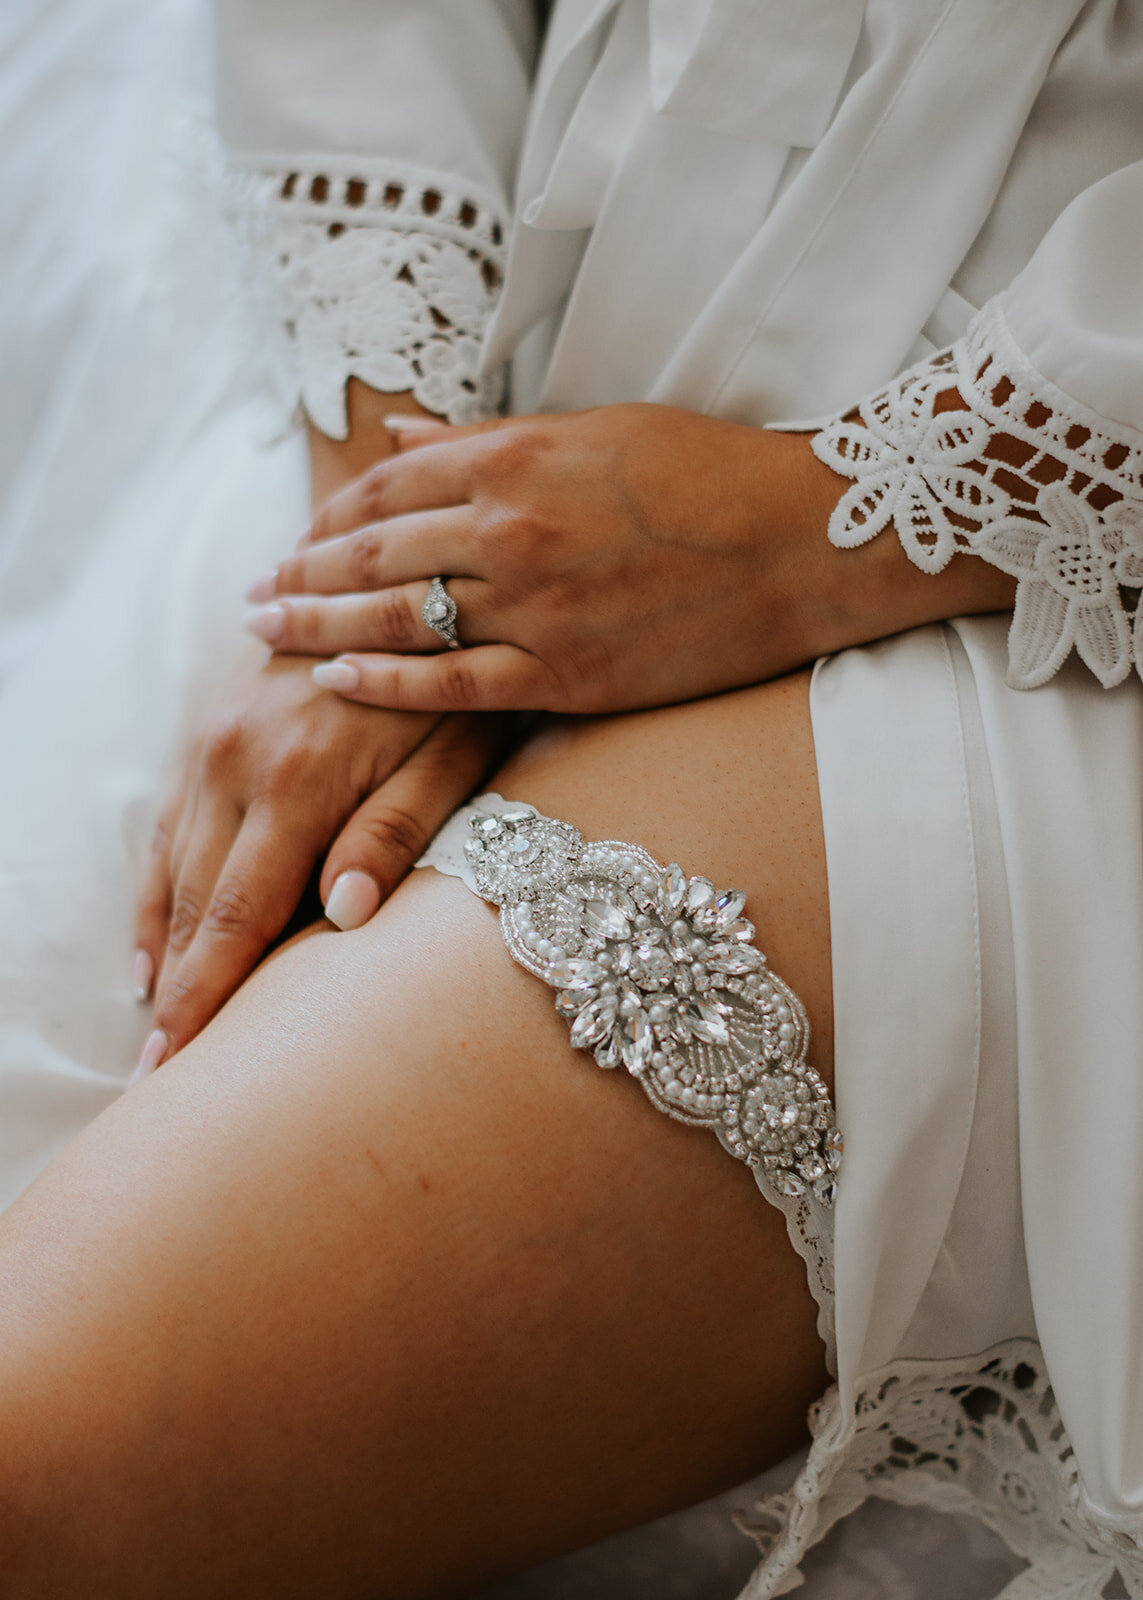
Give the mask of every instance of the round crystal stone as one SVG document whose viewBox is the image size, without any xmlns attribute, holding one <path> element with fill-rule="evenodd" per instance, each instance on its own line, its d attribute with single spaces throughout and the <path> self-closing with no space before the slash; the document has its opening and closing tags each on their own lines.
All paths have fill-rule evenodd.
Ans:
<svg viewBox="0 0 1143 1600">
<path fill-rule="evenodd" d="M 666 950 L 650 942 L 642 941 L 634 947 L 628 971 L 631 981 L 647 992 L 657 992 L 669 987 L 674 977 L 675 964 Z"/>
</svg>

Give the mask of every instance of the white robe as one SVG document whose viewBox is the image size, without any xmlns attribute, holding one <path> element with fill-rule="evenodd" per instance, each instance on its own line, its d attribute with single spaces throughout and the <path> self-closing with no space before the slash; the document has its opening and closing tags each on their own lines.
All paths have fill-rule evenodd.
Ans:
<svg viewBox="0 0 1143 1600">
<path fill-rule="evenodd" d="M 1143 5 L 1118 0 L 559 0 L 530 91 L 534 30 L 530 8 L 513 0 L 388 1 L 229 0 L 220 8 L 220 104 L 265 321 L 291 325 L 276 378 L 332 434 L 342 429 L 341 386 L 350 372 L 461 417 L 494 404 L 507 357 L 515 410 L 655 399 L 759 425 L 838 411 L 959 336 L 993 296 L 1023 360 L 1084 417 L 1095 412 L 1121 440 L 1143 429 Z M 1134 1174 L 1143 1172 L 1143 692 L 1136 676 L 1108 692 L 1074 659 L 1042 690 L 1007 689 L 1003 624 L 989 620 L 929 629 L 820 665 L 812 703 L 826 831 L 835 971 L 837 1105 L 848 1145 L 836 1221 L 838 1384 L 750 1595 L 779 1593 L 822 1528 L 868 1493 L 975 1512 L 1035 1564 L 1020 1595 L 1096 1596 L 1111 1573 L 1143 1594 L 1140 1202 Z M 44 402 L 7 504 L 0 549 L 14 574 L 0 735 L 21 757 L 0 818 L 4 894 L 1 1177 L 9 1195 L 116 1089 L 143 1026 L 128 1008 L 130 872 L 142 859 L 162 762 L 228 658 L 240 583 L 293 537 L 303 486 L 296 436 L 271 446 L 235 310 L 224 242 L 198 244 L 219 278 L 199 306 L 163 227 L 128 235 L 138 300 L 118 286 L 83 324 L 96 355 L 77 387 L 90 400 L 145 318 L 139 382 L 100 421 L 102 436 L 124 442 L 118 479 L 94 459 L 86 469 L 87 545 L 64 514 L 73 569 L 35 545 L 58 487 L 44 463 L 70 459 L 79 424 Z M 15 258 L 22 317 L 50 322 L 52 277 Z M 218 198 L 206 179 L 197 205 L 171 214 L 207 218 Z M 179 167 L 125 173 L 148 185 L 177 182 Z M 441 339 L 430 306 L 446 307 L 452 333 Z M 73 666 L 82 645 L 90 670 L 77 693 Z"/>
</svg>

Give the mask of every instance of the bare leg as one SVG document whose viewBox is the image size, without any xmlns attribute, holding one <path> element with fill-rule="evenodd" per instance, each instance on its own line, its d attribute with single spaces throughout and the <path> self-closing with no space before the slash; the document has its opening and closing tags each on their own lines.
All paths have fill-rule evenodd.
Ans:
<svg viewBox="0 0 1143 1600">
<path fill-rule="evenodd" d="M 780 1217 L 712 1137 L 656 1114 L 634 1082 L 572 1051 L 548 989 L 510 962 L 493 912 L 452 879 L 418 873 L 365 930 L 308 937 L 266 964 L 192 1048 L 95 1122 L 0 1223 L 0 1592 L 9 1600 L 359 1596 L 404 1600 L 454 1593 L 739 1481 L 798 1443 L 806 1407 L 826 1384 L 812 1303 Z M 517 758 L 497 787 L 596 836 L 620 837 L 747 892 L 770 961 L 804 998 L 815 1030 L 814 1064 L 831 1074 L 828 904 L 804 677 L 699 705 L 553 730 Z"/>
</svg>

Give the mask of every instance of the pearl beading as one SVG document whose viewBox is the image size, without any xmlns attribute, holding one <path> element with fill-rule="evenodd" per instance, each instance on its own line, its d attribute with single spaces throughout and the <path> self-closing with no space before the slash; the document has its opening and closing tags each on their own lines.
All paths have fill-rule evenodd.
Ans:
<svg viewBox="0 0 1143 1600">
<path fill-rule="evenodd" d="M 843 1145 L 826 1084 L 806 1060 L 810 1031 L 803 1004 L 753 944 L 755 926 L 742 916 L 746 895 L 734 890 L 718 892 L 707 878 L 686 876 L 676 863 L 664 868 L 638 846 L 613 840 L 586 842 L 572 825 L 520 805 L 500 812 L 472 811 L 463 853 L 479 894 L 500 907 L 501 927 L 510 952 L 520 965 L 559 991 L 555 1009 L 569 1023 L 572 1046 L 591 1051 L 601 1068 L 623 1067 L 640 1082 L 654 1106 L 675 1120 L 712 1129 L 728 1151 L 751 1167 L 776 1196 L 833 1206 Z"/>
</svg>

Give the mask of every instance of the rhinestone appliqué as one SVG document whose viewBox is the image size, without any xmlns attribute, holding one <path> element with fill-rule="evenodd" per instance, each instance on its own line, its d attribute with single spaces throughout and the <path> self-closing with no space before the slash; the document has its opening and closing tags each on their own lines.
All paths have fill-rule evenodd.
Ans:
<svg viewBox="0 0 1143 1600">
<path fill-rule="evenodd" d="M 738 891 L 718 892 L 705 877 L 687 877 L 676 863 L 664 868 L 638 846 L 616 841 L 586 842 L 573 826 L 522 806 L 498 814 L 475 812 L 463 850 L 481 895 L 500 906 L 503 935 L 515 960 L 559 991 L 555 1009 L 569 1022 L 572 1046 L 591 1051 L 602 1068 L 626 1067 L 658 1108 L 677 1120 L 714 1129 L 732 1154 L 757 1169 L 783 1197 L 811 1196 L 827 1208 L 833 1204 L 843 1145 L 826 1084 L 806 1060 L 810 1029 L 802 1003 L 754 946 L 755 926 L 742 916 L 746 897 Z"/>
</svg>

